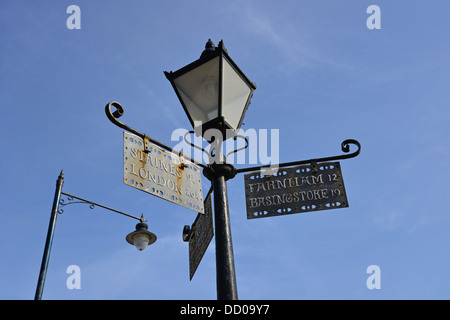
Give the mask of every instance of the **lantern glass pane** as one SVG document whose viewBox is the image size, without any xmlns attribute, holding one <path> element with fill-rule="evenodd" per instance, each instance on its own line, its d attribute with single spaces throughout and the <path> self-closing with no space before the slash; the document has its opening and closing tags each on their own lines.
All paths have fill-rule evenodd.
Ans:
<svg viewBox="0 0 450 320">
<path fill-rule="evenodd" d="M 204 123 L 218 116 L 219 88 L 219 56 L 182 75 L 178 77 L 173 81 L 182 99 L 187 110 L 193 121 L 200 121 Z"/>
<path fill-rule="evenodd" d="M 238 130 L 239 123 L 241 119 L 249 97 L 251 90 L 249 86 L 229 63 L 225 58 L 223 61 L 223 83 L 222 106 L 222 111 L 225 121 L 227 121 L 234 130 Z"/>
</svg>

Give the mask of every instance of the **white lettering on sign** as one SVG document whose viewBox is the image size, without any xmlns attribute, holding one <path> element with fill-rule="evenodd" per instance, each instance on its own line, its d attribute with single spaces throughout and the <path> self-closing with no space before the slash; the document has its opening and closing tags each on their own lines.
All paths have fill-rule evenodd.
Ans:
<svg viewBox="0 0 450 320">
<path fill-rule="evenodd" d="M 256 172 L 245 175 L 245 179 L 247 214 L 248 219 L 285 214 L 323 210 L 346 207 L 348 206 L 340 167 L 338 162 L 330 162 L 321 164 L 316 167 L 309 165 L 303 165 L 279 170 L 275 175 L 265 175 L 260 172 Z"/>
<path fill-rule="evenodd" d="M 204 213 L 203 197 L 200 168 L 191 162 L 170 152 L 163 150 L 157 146 L 136 136 L 128 133 L 124 132 L 124 183 L 136 188 L 198 212 Z"/>
</svg>

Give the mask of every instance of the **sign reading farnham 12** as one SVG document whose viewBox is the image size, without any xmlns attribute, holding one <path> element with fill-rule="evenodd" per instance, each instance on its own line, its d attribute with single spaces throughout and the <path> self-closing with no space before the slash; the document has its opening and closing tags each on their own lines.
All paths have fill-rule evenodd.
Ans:
<svg viewBox="0 0 450 320">
<path fill-rule="evenodd" d="M 275 175 L 263 175 L 260 171 L 247 174 L 244 175 L 245 185 L 247 216 L 248 219 L 276 216 L 298 213 L 348 207 L 348 203 L 339 162 L 322 162 L 314 165 L 310 164 L 287 168 L 280 168 Z"/>
<path fill-rule="evenodd" d="M 128 185 L 169 201 L 204 214 L 204 209 L 201 176 L 201 171 L 198 166 L 182 157 L 167 151 L 135 135 L 124 132 L 124 183 Z"/>
</svg>

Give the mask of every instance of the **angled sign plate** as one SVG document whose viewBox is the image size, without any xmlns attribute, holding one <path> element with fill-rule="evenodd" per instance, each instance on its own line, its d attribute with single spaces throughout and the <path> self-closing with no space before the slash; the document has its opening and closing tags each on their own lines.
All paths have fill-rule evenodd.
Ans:
<svg viewBox="0 0 450 320">
<path fill-rule="evenodd" d="M 342 175 L 339 162 L 324 162 L 313 165 L 309 164 L 286 168 L 280 168 L 278 172 L 274 175 L 263 175 L 260 171 L 244 174 L 247 215 L 248 219 L 276 216 L 298 213 L 332 209 L 348 207 L 348 203 Z"/>
<path fill-rule="evenodd" d="M 201 173 L 200 167 L 182 157 L 161 148 L 130 133 L 123 132 L 124 146 L 124 183 L 135 188 L 198 212 L 204 213 Z"/>
<path fill-rule="evenodd" d="M 192 280 L 196 270 L 206 251 L 213 237 L 214 233 L 212 211 L 211 193 L 209 193 L 206 198 L 204 206 L 205 210 L 204 214 L 199 213 L 191 228 L 189 242 L 189 258 L 190 280 Z"/>
</svg>

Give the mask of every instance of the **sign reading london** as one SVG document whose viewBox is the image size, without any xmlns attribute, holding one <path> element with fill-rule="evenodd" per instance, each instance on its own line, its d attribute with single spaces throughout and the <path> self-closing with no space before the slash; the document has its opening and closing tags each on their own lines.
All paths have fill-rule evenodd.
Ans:
<svg viewBox="0 0 450 320">
<path fill-rule="evenodd" d="M 276 216 L 298 213 L 348 207 L 348 203 L 339 162 L 325 162 L 312 165 L 310 164 L 287 168 L 280 168 L 275 175 L 263 175 L 260 171 L 247 174 L 244 175 L 247 213 L 248 219 Z"/>
<path fill-rule="evenodd" d="M 128 185 L 156 196 L 198 212 L 204 213 L 204 209 L 201 176 L 201 171 L 199 167 L 186 159 L 171 152 L 166 151 L 148 141 L 146 141 L 135 135 L 124 132 L 124 183 Z"/>
</svg>

